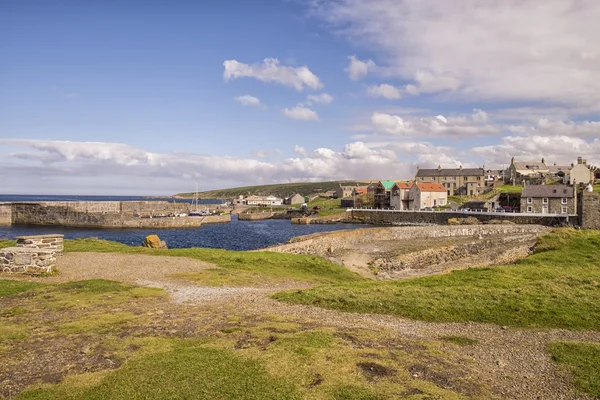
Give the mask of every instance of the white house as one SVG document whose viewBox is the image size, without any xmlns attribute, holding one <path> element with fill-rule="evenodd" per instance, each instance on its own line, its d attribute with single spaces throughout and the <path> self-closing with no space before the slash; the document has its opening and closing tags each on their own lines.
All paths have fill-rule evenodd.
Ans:
<svg viewBox="0 0 600 400">
<path fill-rule="evenodd" d="M 390 208 L 397 210 L 405 210 L 409 209 L 409 195 L 410 189 L 413 183 L 396 182 L 392 187 L 391 191 L 390 200 Z"/>
<path fill-rule="evenodd" d="M 409 191 L 409 208 L 413 210 L 418 210 L 427 207 L 436 207 L 448 205 L 447 196 L 447 191 L 440 183 L 424 183 L 416 181 L 411 187 Z"/>
<path fill-rule="evenodd" d="M 570 171 L 569 176 L 569 184 L 572 185 L 575 183 L 578 184 L 580 183 L 587 184 L 591 181 L 593 181 L 593 175 L 591 170 L 587 164 L 586 160 L 583 160 L 582 157 L 578 157 L 577 164 L 573 166 Z"/>
</svg>

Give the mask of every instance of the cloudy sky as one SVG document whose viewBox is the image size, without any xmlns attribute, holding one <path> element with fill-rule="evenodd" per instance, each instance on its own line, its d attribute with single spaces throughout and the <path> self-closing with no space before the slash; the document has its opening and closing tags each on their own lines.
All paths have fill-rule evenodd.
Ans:
<svg viewBox="0 0 600 400">
<path fill-rule="evenodd" d="M 600 164 L 600 2 L 596 0 L 329 0 L 85 1 L 4 0 L 0 4 L 0 193 L 81 194 L 166 194 L 203 189 L 281 182 L 345 179 L 406 179 L 414 176 L 416 167 L 506 166 L 512 157 L 571 164 L 580 154 L 591 163 Z"/>
</svg>

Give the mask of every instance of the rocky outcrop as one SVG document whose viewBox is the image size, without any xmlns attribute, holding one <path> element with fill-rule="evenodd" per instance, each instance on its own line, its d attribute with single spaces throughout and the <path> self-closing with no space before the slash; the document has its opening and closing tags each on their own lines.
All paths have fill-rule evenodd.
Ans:
<svg viewBox="0 0 600 400">
<path fill-rule="evenodd" d="M 143 247 L 154 248 L 162 248 L 166 249 L 168 248 L 165 241 L 161 240 L 160 239 L 157 235 L 147 235 L 142 244 Z"/>
</svg>

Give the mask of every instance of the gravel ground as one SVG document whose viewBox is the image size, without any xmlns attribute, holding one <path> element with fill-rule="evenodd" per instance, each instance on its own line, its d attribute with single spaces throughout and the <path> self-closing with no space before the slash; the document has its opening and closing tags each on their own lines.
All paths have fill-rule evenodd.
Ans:
<svg viewBox="0 0 600 400">
<path fill-rule="evenodd" d="M 391 316 L 371 314 L 346 313 L 307 306 L 285 304 L 270 299 L 269 295 L 283 289 L 300 287 L 291 283 L 272 288 L 226 287 L 220 288 L 196 286 L 169 278 L 170 274 L 181 272 L 192 272 L 215 267 L 211 264 L 181 257 L 166 257 L 109 253 L 67 253 L 59 259 L 57 266 L 61 274 L 55 277 L 41 278 L 45 282 L 57 282 L 101 278 L 163 288 L 169 293 L 173 301 L 180 303 L 192 303 L 197 307 L 232 309 L 240 316 L 249 318 L 259 315 L 280 315 L 290 319 L 325 327 L 375 329 L 379 327 L 391 330 L 393 334 L 432 341 L 446 335 L 457 335 L 469 337 L 478 341 L 475 345 L 460 347 L 449 344 L 443 345 L 473 360 L 486 384 L 497 394 L 510 399 L 595 399 L 574 391 L 568 383 L 570 377 L 551 361 L 547 348 L 548 343 L 555 341 L 577 341 L 600 342 L 600 331 L 572 331 L 551 329 L 535 330 L 507 328 L 489 324 L 469 323 L 431 323 L 403 319 Z"/>
</svg>

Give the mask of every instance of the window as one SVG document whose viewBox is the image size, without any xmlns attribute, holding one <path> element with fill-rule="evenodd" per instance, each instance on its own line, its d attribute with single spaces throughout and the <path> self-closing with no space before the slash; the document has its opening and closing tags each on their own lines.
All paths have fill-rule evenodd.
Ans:
<svg viewBox="0 0 600 400">
<path fill-rule="evenodd" d="M 562 198 L 561 200 L 561 204 L 566 205 L 568 203 L 568 199 L 566 198 Z"/>
<path fill-rule="evenodd" d="M 532 212 L 532 206 L 528 206 L 527 208 L 527 212 L 530 213 Z"/>
<path fill-rule="evenodd" d="M 444 177 L 444 181 L 448 180 L 448 177 Z"/>
<path fill-rule="evenodd" d="M 543 204 L 548 204 L 548 198 L 543 198 Z"/>
<path fill-rule="evenodd" d="M 561 209 L 561 213 L 566 214 L 567 212 L 567 207 L 562 207 Z"/>
<path fill-rule="evenodd" d="M 420 181 L 424 181 L 424 178 L 422 177 L 421 176 Z"/>
<path fill-rule="evenodd" d="M 557 193 L 557 190 L 555 189 L 553 189 L 553 193 Z"/>
<path fill-rule="evenodd" d="M 563 189 L 563 193 L 566 194 L 567 193 L 567 189 Z"/>
<path fill-rule="evenodd" d="M 455 181 L 456 181 L 456 177 L 452 177 L 452 180 Z"/>
<path fill-rule="evenodd" d="M 440 199 L 439 201 L 439 205 L 441 206 L 445 204 L 445 200 L 444 199 Z"/>
<path fill-rule="evenodd" d="M 530 204 L 532 204 L 533 200 L 531 197 L 528 197 L 527 199 L 527 203 Z"/>
</svg>

